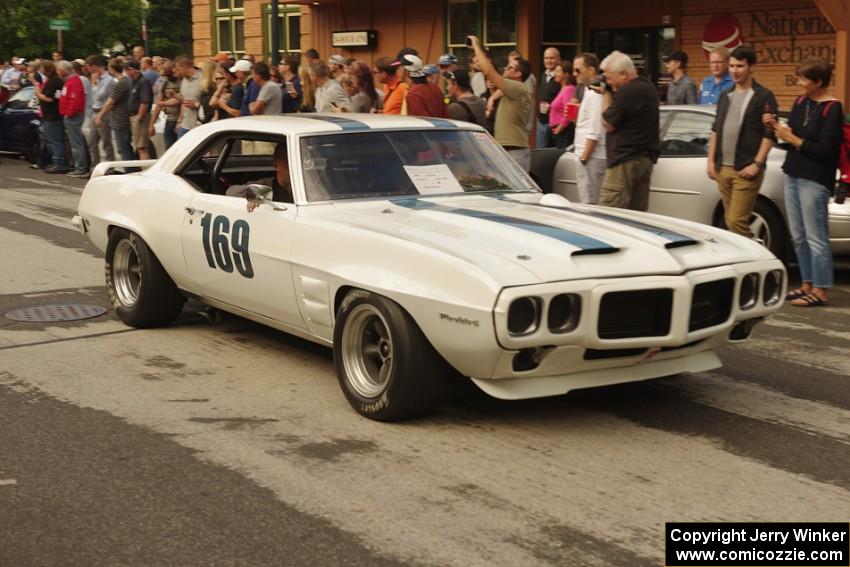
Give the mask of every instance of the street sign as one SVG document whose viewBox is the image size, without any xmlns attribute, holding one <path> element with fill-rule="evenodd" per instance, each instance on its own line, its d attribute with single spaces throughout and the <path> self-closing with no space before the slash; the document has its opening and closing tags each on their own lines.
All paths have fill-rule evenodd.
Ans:
<svg viewBox="0 0 850 567">
<path fill-rule="evenodd" d="M 70 31 L 70 21 L 66 19 L 49 19 L 49 28 L 52 30 L 59 30 Z"/>
</svg>

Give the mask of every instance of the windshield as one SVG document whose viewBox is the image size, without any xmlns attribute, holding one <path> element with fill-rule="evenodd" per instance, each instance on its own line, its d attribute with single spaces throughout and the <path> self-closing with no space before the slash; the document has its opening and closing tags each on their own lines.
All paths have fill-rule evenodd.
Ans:
<svg viewBox="0 0 850 567">
<path fill-rule="evenodd" d="M 530 178 L 486 133 L 460 130 L 419 130 L 352 133 L 304 137 L 301 141 L 302 164 L 308 201 L 411 195 L 425 195 L 485 191 L 540 191 Z"/>
<path fill-rule="evenodd" d="M 34 87 L 24 87 L 10 97 L 8 103 L 17 102 L 23 102 L 28 103 L 33 96 L 34 91 Z"/>
</svg>

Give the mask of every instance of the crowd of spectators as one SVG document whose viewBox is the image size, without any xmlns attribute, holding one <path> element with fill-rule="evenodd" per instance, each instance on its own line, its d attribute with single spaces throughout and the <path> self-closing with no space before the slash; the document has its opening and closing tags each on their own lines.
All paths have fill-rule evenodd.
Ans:
<svg viewBox="0 0 850 567">
<path fill-rule="evenodd" d="M 378 57 L 373 64 L 335 54 L 324 60 L 311 48 L 300 57 L 286 54 L 278 66 L 246 56 L 236 60 L 224 52 L 202 62 L 185 55 L 172 60 L 146 56 L 140 45 L 128 56 L 116 56 L 107 62 L 97 55 L 69 61 L 56 51 L 51 59 L 29 61 L 14 57 L 8 65 L 0 65 L 0 97 L 32 83 L 43 124 L 43 147 L 36 168 L 85 178 L 99 161 L 150 159 L 151 138 L 160 115 L 164 115 L 163 141 L 166 149 L 189 130 L 208 122 L 243 116 L 314 112 L 329 113 L 378 113 L 462 120 L 484 126 L 523 169 L 530 169 L 530 139 L 538 147 L 572 148 L 577 158 L 577 184 L 581 202 L 639 210 L 648 210 L 650 178 L 659 154 L 659 89 L 641 75 L 630 57 L 616 50 L 600 62 L 594 53 L 582 53 L 567 62 L 555 46 L 543 51 L 543 74 L 538 82 L 527 59 L 513 51 L 501 72 L 476 36 L 468 36 L 472 54 L 466 69 L 452 53 L 441 55 L 435 64 L 426 64 L 414 48 L 403 48 L 393 57 Z M 831 64 L 813 57 L 796 68 L 803 95 L 795 102 L 788 125 L 777 120 L 778 107 L 773 93 L 754 79 L 756 58 L 754 50 L 743 45 L 732 52 L 720 47 L 709 53 L 710 74 L 697 85 L 688 75 L 688 55 L 680 50 L 669 54 L 664 63 L 670 77 L 665 96 L 667 104 L 717 104 L 717 111 L 708 148 L 707 175 L 717 183 L 729 230 L 751 238 L 749 223 L 764 175 L 767 155 L 778 139 L 788 151 L 783 167 L 789 223 L 803 278 L 803 286 L 788 296 L 795 305 L 822 306 L 832 282 L 827 207 L 832 192 L 842 137 L 843 109 L 829 91 Z"/>
</svg>

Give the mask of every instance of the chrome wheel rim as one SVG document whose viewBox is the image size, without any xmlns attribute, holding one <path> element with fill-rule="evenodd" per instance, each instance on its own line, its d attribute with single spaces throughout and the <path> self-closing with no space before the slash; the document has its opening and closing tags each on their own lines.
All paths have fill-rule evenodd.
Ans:
<svg viewBox="0 0 850 567">
<path fill-rule="evenodd" d="M 342 358 L 348 383 L 357 394 L 365 398 L 377 398 L 387 387 L 394 363 L 394 352 L 392 339 L 389 332 L 389 326 L 380 311 L 371 305 L 363 304 L 354 308 L 347 318 L 342 338 Z"/>
<path fill-rule="evenodd" d="M 136 247 L 127 239 L 123 239 L 117 244 L 113 258 L 113 284 L 116 295 L 121 304 L 126 307 L 131 307 L 135 305 L 138 299 L 138 294 L 141 284 L 141 268 Z"/>
<path fill-rule="evenodd" d="M 769 225 L 764 217 L 757 213 L 753 213 L 750 219 L 750 230 L 754 237 L 755 238 L 763 242 L 764 246 L 769 249 L 772 243 L 771 239 L 772 237 Z"/>
</svg>

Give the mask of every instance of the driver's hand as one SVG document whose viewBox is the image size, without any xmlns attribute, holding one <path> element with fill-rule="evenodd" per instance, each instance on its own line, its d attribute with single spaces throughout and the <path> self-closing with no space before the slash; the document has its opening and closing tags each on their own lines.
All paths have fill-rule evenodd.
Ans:
<svg viewBox="0 0 850 567">
<path fill-rule="evenodd" d="M 246 202 L 246 208 L 248 213 L 251 213 L 258 207 L 259 203 L 256 199 L 248 199 Z"/>
</svg>

